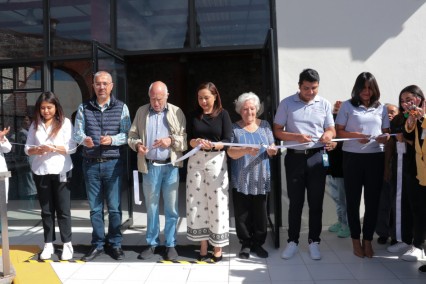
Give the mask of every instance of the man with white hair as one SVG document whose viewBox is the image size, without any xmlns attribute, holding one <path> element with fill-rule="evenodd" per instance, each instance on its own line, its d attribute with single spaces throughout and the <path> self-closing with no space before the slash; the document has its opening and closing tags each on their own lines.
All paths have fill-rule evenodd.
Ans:
<svg viewBox="0 0 426 284">
<path fill-rule="evenodd" d="M 176 233 L 178 217 L 178 207 L 179 167 L 183 166 L 182 162 L 175 165 L 174 161 L 178 159 L 187 148 L 186 131 L 186 119 L 180 108 L 167 102 L 169 94 L 166 84 L 160 81 L 155 81 L 149 88 L 150 103 L 142 106 L 138 110 L 129 132 L 128 144 L 138 155 L 138 171 L 142 173 L 143 181 L 143 191 L 147 212 L 147 226 L 146 239 L 148 247 L 139 254 L 139 259 L 149 259 L 154 255 L 156 247 L 160 245 L 159 234 L 160 230 L 159 213 L 159 205 L 160 193 L 164 197 L 165 225 L 164 229 L 166 250 L 164 257 L 167 260 L 175 260 L 178 256 L 176 249 Z"/>
</svg>

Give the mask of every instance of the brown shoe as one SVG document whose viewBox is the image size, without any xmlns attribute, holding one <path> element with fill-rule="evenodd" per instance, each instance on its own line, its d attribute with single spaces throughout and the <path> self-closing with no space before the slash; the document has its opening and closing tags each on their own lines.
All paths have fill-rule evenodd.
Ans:
<svg viewBox="0 0 426 284">
<path fill-rule="evenodd" d="M 362 258 L 364 257 L 364 251 L 361 245 L 361 243 L 359 239 L 352 239 L 353 249 L 354 256 L 355 255 L 359 257 Z"/>
<path fill-rule="evenodd" d="M 369 258 L 372 258 L 374 254 L 374 252 L 373 250 L 371 241 L 365 240 L 362 241 L 362 246 L 364 251 L 364 255 Z"/>
</svg>

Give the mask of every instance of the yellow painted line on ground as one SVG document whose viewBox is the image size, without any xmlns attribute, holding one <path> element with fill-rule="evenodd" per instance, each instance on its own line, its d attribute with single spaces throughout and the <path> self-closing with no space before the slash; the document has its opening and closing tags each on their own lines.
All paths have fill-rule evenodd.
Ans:
<svg viewBox="0 0 426 284">
<path fill-rule="evenodd" d="M 80 264 L 85 263 L 87 262 L 80 260 L 50 260 L 52 259 L 46 260 L 39 260 L 29 259 L 31 260 L 27 260 L 24 262 L 31 263 L 82 263 Z"/>
<path fill-rule="evenodd" d="M 16 272 L 16 276 L 13 282 L 15 284 L 61 284 L 60 280 L 51 266 L 49 262 L 43 262 L 45 263 L 29 260 L 37 254 L 40 250 L 39 246 L 35 245 L 13 245 L 9 247 L 10 251 L 10 257 L 12 265 Z"/>
<path fill-rule="evenodd" d="M 182 260 L 172 261 L 161 260 L 156 263 L 171 264 L 214 264 L 214 262 L 198 261 L 186 261 Z"/>
</svg>

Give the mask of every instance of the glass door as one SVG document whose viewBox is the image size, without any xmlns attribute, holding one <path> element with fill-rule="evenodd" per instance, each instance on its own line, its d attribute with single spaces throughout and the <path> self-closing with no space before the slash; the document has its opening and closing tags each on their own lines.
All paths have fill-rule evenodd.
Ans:
<svg viewBox="0 0 426 284">
<path fill-rule="evenodd" d="M 106 46 L 94 41 L 93 44 L 93 73 L 100 71 L 108 71 L 112 76 L 114 87 L 112 93 L 118 99 L 128 104 L 127 87 L 127 78 L 125 62 L 121 54 L 120 54 Z M 130 170 L 129 163 L 129 147 L 126 145 L 121 148 L 121 157 L 124 166 L 123 173 L 123 181 L 121 195 L 121 204 L 123 215 L 123 228 L 133 225 L 132 191 Z"/>
</svg>

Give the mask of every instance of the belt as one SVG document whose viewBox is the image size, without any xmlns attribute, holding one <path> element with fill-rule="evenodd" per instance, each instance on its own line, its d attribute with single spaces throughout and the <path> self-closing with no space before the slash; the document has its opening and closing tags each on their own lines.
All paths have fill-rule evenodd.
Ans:
<svg viewBox="0 0 426 284">
<path fill-rule="evenodd" d="M 153 163 L 162 164 L 167 164 L 171 162 L 171 160 L 172 159 L 168 158 L 165 160 L 153 160 L 147 159 L 147 162 L 153 164 Z"/>
<path fill-rule="evenodd" d="M 93 163 L 101 163 L 116 159 L 119 159 L 117 158 L 85 158 L 86 162 Z"/>
<path fill-rule="evenodd" d="M 312 155 L 320 151 L 321 151 L 322 148 L 312 148 L 303 150 L 291 149 L 288 148 L 287 151 L 287 153 L 297 154 Z"/>
</svg>

